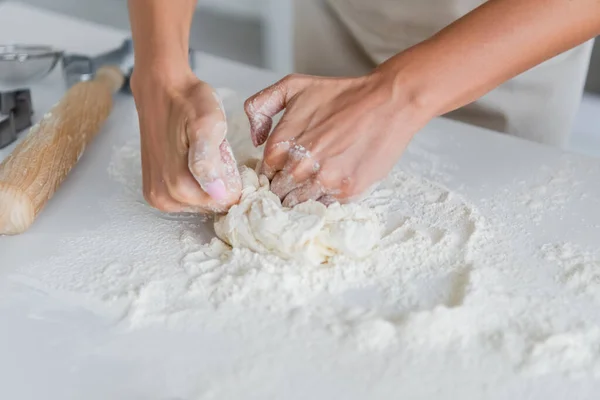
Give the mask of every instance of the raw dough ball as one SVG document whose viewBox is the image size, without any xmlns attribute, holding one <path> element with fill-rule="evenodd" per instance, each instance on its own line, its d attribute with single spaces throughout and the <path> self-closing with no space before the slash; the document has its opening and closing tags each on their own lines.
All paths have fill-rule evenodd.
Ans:
<svg viewBox="0 0 600 400">
<path fill-rule="evenodd" d="M 243 189 L 240 203 L 232 207 L 227 215 L 216 217 L 214 228 L 218 237 L 233 247 L 247 248 L 258 253 L 273 253 L 283 258 L 299 260 L 313 264 L 325 263 L 332 257 L 339 255 L 355 258 L 363 258 L 368 256 L 382 237 L 382 224 L 374 211 L 357 204 L 334 204 L 327 207 L 315 201 L 309 201 L 290 208 L 284 208 L 277 196 L 270 191 L 268 179 L 263 176 L 259 177 L 253 169 L 241 166 Z"/>
</svg>

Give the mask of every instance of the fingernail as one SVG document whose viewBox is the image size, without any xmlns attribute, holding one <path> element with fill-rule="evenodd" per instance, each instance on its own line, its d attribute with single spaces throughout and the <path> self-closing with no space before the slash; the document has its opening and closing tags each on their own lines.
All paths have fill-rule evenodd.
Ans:
<svg viewBox="0 0 600 400">
<path fill-rule="evenodd" d="M 202 189 L 211 196 L 214 200 L 221 200 L 225 198 L 227 194 L 226 188 L 224 183 L 222 179 L 217 179 L 217 180 L 201 185 Z"/>
</svg>

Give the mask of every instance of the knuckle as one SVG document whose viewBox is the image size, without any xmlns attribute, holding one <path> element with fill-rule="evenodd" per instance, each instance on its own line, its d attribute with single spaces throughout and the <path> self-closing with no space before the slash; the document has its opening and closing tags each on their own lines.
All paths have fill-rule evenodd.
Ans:
<svg viewBox="0 0 600 400">
<path fill-rule="evenodd" d="M 343 198 L 359 195 L 363 189 L 361 183 L 356 179 L 345 174 L 338 168 L 334 168 L 328 164 L 324 164 L 317 174 L 317 179 L 326 191 L 336 193 L 336 197 Z"/>
<path fill-rule="evenodd" d="M 264 154 L 264 158 L 269 161 L 272 161 L 281 157 L 281 155 L 288 152 L 289 148 L 289 144 L 285 142 L 282 142 L 274 140 L 269 140 L 265 146 Z"/>
<path fill-rule="evenodd" d="M 186 190 L 180 186 L 174 186 L 176 187 L 171 187 L 169 190 L 171 197 L 175 199 L 179 202 L 183 204 L 191 205 L 194 203 L 193 202 Z"/>
<path fill-rule="evenodd" d="M 254 113 L 254 102 L 258 95 L 263 92 L 260 92 L 259 94 L 252 96 L 245 100 L 244 105 L 244 109 L 246 113 L 250 115 Z"/>
<path fill-rule="evenodd" d="M 344 178 L 341 183 L 341 190 L 345 198 L 353 198 L 359 196 L 363 193 L 365 189 L 365 185 L 357 179 L 353 178 Z"/>
<path fill-rule="evenodd" d="M 265 150 L 262 161 L 263 165 L 273 166 L 277 159 L 278 158 L 274 152 L 267 149 L 265 149 Z"/>
<path fill-rule="evenodd" d="M 272 160 L 276 155 L 278 152 L 277 144 L 269 143 L 265 146 L 264 153 L 264 159 L 268 161 Z"/>
<path fill-rule="evenodd" d="M 307 159 L 303 159 L 296 162 L 288 163 L 287 170 L 294 180 L 298 182 L 303 181 L 314 175 L 315 172 L 314 161 L 308 158 Z"/>
<path fill-rule="evenodd" d="M 181 203 L 186 204 L 195 204 L 194 194 L 190 188 L 187 180 L 183 178 L 178 176 L 170 179 L 167 184 L 168 192 L 171 198 Z"/>
<path fill-rule="evenodd" d="M 226 124 L 222 116 L 215 113 L 209 113 L 211 114 L 206 114 L 188 121 L 188 128 L 191 134 L 198 136 L 210 136 L 222 134 L 221 136 L 225 134 L 226 130 Z"/>
<path fill-rule="evenodd" d="M 290 177 L 296 181 L 297 181 L 299 177 L 305 175 L 305 168 L 304 164 L 300 163 L 294 163 L 285 167 L 286 171 L 289 175 Z"/>
<path fill-rule="evenodd" d="M 280 82 L 283 84 L 289 84 L 293 83 L 296 80 L 298 75 L 294 73 L 293 73 L 285 76 Z"/>
<path fill-rule="evenodd" d="M 183 117 L 192 120 L 196 118 L 196 110 L 192 104 L 178 97 L 173 99 L 175 111 L 176 112 Z"/>
<path fill-rule="evenodd" d="M 201 115 L 196 119 L 199 124 L 211 126 L 220 123 L 224 122 L 224 120 L 223 116 L 221 112 L 218 112 L 216 109 L 206 113 L 204 113 Z"/>
<path fill-rule="evenodd" d="M 292 86 L 300 83 L 305 80 L 306 76 L 301 74 L 293 73 L 285 76 L 280 82 L 281 85 L 288 86 Z"/>
<path fill-rule="evenodd" d="M 206 175 L 210 168 L 210 164 L 202 157 L 202 153 L 206 153 L 208 149 L 207 148 L 206 143 L 200 143 L 197 147 L 197 151 L 201 153 L 200 155 L 196 154 L 190 154 L 188 162 L 188 167 L 193 176 L 198 177 Z M 177 186 L 179 184 L 176 177 L 175 180 L 171 181 L 173 186 Z"/>
<path fill-rule="evenodd" d="M 316 178 L 321 185 L 326 189 L 332 189 L 336 188 L 337 184 L 335 176 L 331 171 L 331 169 L 324 166 L 317 172 Z"/>
<path fill-rule="evenodd" d="M 148 190 L 144 190 L 143 194 L 145 199 L 149 205 L 161 211 L 165 212 L 169 212 L 173 211 L 173 202 L 170 197 L 166 194 L 155 190 L 150 189 Z"/>
<path fill-rule="evenodd" d="M 328 142 L 323 136 L 325 135 L 319 135 L 310 141 L 311 153 L 312 153 L 316 155 L 324 154 L 325 153 L 328 146 Z"/>
<path fill-rule="evenodd" d="M 268 162 L 263 159 L 263 160 L 260 164 L 260 174 L 264 175 L 269 179 L 273 179 L 274 176 L 276 172 L 276 169 L 269 164 Z"/>
<path fill-rule="evenodd" d="M 345 193 L 351 193 L 357 190 L 358 189 L 358 185 L 356 180 L 352 178 L 347 177 L 340 180 L 340 189 Z"/>
<path fill-rule="evenodd" d="M 351 200 L 356 198 L 362 195 L 366 188 L 366 187 L 355 179 L 350 179 L 346 178 L 342 182 L 340 197 L 343 199 Z"/>
</svg>

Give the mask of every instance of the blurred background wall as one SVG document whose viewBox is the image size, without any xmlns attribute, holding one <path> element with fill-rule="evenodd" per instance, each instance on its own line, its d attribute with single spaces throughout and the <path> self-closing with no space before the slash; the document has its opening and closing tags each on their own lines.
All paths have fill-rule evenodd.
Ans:
<svg viewBox="0 0 600 400">
<path fill-rule="evenodd" d="M 286 72 L 292 68 L 291 30 L 292 20 L 290 16 L 293 0 L 199 0 L 197 13 L 191 36 L 191 48 L 245 63 Z M 99 23 L 125 29 L 129 28 L 126 0 L 17 0 Z M 589 73 L 587 85 L 588 90 L 600 93 L 600 40 L 596 42 Z"/>
</svg>

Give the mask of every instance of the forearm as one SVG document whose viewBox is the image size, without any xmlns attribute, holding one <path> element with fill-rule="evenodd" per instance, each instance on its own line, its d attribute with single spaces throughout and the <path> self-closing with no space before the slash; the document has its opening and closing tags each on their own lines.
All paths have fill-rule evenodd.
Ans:
<svg viewBox="0 0 600 400">
<path fill-rule="evenodd" d="M 168 75 L 170 71 L 176 73 L 189 67 L 188 55 L 190 30 L 196 3 L 196 0 L 128 0 L 128 5 L 135 51 L 136 65 L 140 68 L 157 70 L 161 75 Z"/>
<path fill-rule="evenodd" d="M 382 65 L 380 69 L 394 71 L 399 88 L 408 87 L 413 97 L 433 116 L 440 115 L 472 102 L 505 81 L 552 57 L 592 38 L 600 33 L 600 0 L 491 0 L 449 26 L 428 40 L 398 55 Z"/>
</svg>

